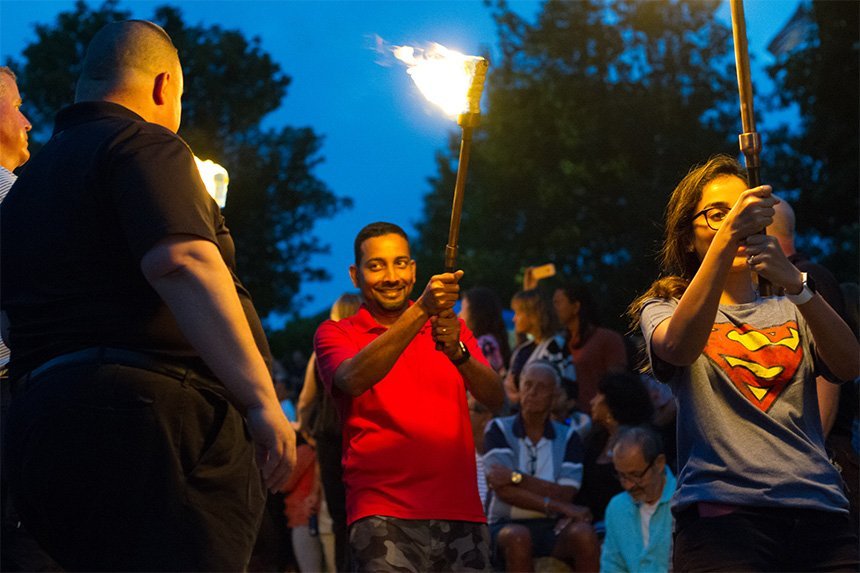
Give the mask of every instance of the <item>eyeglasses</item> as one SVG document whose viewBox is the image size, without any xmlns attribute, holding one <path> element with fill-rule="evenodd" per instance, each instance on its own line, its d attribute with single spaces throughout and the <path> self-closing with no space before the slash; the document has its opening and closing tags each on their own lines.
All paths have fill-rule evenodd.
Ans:
<svg viewBox="0 0 860 573">
<path fill-rule="evenodd" d="M 638 485 L 651 468 L 656 460 L 656 458 L 646 466 L 646 468 L 638 472 L 625 473 L 613 471 L 613 474 L 619 482 L 623 481 L 627 481 Z"/>
<path fill-rule="evenodd" d="M 705 221 L 709 228 L 715 231 L 719 229 L 730 211 L 724 207 L 717 206 L 713 206 L 702 210 L 693 216 L 692 220 L 694 220 L 700 216 L 704 215 Z"/>
</svg>

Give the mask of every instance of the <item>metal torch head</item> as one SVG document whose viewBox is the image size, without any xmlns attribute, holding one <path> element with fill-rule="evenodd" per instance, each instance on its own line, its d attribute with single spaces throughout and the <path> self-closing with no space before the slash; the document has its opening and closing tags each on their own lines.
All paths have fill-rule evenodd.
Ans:
<svg viewBox="0 0 860 573">
<path fill-rule="evenodd" d="M 467 94 L 468 102 L 468 111 L 458 115 L 458 124 L 463 127 L 474 127 L 479 124 L 480 116 L 480 102 L 489 65 L 488 59 L 480 58 L 466 64 L 474 67 L 472 74 L 472 80 Z"/>
</svg>

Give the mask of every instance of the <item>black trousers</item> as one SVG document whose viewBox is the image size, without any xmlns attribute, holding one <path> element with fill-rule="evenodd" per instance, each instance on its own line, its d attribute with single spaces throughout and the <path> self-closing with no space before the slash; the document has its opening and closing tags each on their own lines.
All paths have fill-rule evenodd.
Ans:
<svg viewBox="0 0 860 573">
<path fill-rule="evenodd" d="M 45 550 L 66 569 L 97 571 L 237 571 L 245 569 L 253 547 L 265 501 L 264 490 L 242 416 L 226 398 L 222 387 L 190 370 L 168 369 L 157 372 L 146 368 L 110 362 L 110 355 L 94 362 L 60 364 L 22 381 L 13 399 L 7 427 L 7 462 L 12 493 L 23 521 Z"/>
<path fill-rule="evenodd" d="M 715 517 L 699 517 L 696 505 L 676 515 L 673 563 L 675 571 L 725 571 L 729 572 L 796 571 L 858 571 L 858 538 L 848 513 L 792 508 L 769 508 L 741 507 L 732 513 Z"/>
</svg>

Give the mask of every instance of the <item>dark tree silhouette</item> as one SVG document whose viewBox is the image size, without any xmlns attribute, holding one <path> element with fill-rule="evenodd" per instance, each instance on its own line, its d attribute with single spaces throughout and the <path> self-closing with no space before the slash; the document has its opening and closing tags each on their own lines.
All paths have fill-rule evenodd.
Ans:
<svg viewBox="0 0 860 573">
<path fill-rule="evenodd" d="M 645 289 L 657 275 L 654 253 L 660 236 L 660 222 L 670 191 L 691 166 L 718 152 L 737 153 L 736 133 L 740 132 L 730 28 L 715 17 L 718 1 L 678 0 L 659 2 L 585 0 L 573 2 L 546 2 L 534 25 L 527 22 L 499 1 L 492 5 L 503 57 L 491 65 L 484 104 L 483 126 L 475 139 L 462 223 L 460 264 L 467 272 L 464 282 L 494 287 L 504 300 L 518 288 L 522 267 L 553 261 L 563 274 L 590 282 L 609 322 L 621 327 L 620 314 L 636 292 Z M 455 137 L 448 150 L 437 157 L 438 173 L 432 178 L 419 227 L 418 260 L 439 260 L 446 240 L 457 155 Z"/>
<path fill-rule="evenodd" d="M 262 48 L 258 37 L 248 41 L 240 31 L 184 24 L 179 8 L 164 6 L 157 8 L 151 19 L 165 28 L 178 48 L 185 78 L 182 125 L 179 132 L 199 157 L 216 161 L 228 169 L 231 181 L 225 214 L 237 245 L 238 271 L 251 292 L 259 313 L 298 311 L 303 301 L 296 298 L 301 281 L 328 279 L 327 271 L 309 266 L 311 255 L 327 252 L 329 247 L 312 234 L 314 222 L 351 205 L 351 199 L 336 196 L 312 171 L 321 161 L 322 139 L 309 127 L 260 128 L 262 119 L 281 105 L 291 80 Z M 60 13 L 53 24 L 39 24 L 35 27 L 36 39 L 22 51 L 22 61 L 8 60 L 19 77 L 19 85 L 27 101 L 27 113 L 34 126 L 35 146 L 49 136 L 55 112 L 74 101 L 74 87 L 88 41 L 106 23 L 131 17 L 130 11 L 120 10 L 118 0 L 107 0 L 96 9 L 79 0 L 73 11 Z"/>
<path fill-rule="evenodd" d="M 784 189 L 794 202 L 797 219 L 799 247 L 829 267 L 840 280 L 856 282 L 860 274 L 858 244 L 860 233 L 860 80 L 860 4 L 853 2 L 816 1 L 802 3 L 791 23 L 787 42 L 771 44 L 777 60 L 768 70 L 776 85 L 774 108 L 779 109 L 796 105 L 800 120 L 768 134 L 763 150 L 763 168 L 776 189 Z"/>
</svg>

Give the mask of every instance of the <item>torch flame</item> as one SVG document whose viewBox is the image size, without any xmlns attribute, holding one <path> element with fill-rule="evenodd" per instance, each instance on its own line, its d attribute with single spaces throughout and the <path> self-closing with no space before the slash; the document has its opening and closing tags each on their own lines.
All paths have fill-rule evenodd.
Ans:
<svg viewBox="0 0 860 573">
<path fill-rule="evenodd" d="M 393 48 L 394 56 L 407 65 L 407 71 L 425 98 L 441 108 L 448 116 L 455 117 L 461 113 L 468 112 L 470 107 L 468 94 L 477 65 L 483 58 L 476 56 L 469 56 L 447 48 L 437 43 L 431 43 L 427 50 L 408 46 L 397 46 Z"/>
<path fill-rule="evenodd" d="M 208 192 L 221 208 L 225 208 L 229 179 L 228 174 L 225 168 L 218 164 L 210 160 L 202 160 L 195 155 L 194 158 L 202 180 Z"/>
</svg>

